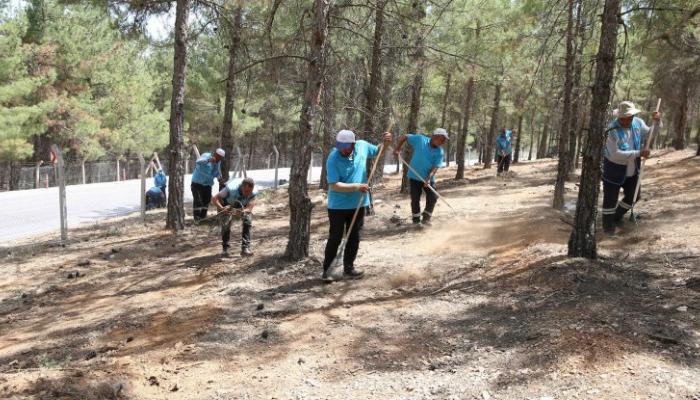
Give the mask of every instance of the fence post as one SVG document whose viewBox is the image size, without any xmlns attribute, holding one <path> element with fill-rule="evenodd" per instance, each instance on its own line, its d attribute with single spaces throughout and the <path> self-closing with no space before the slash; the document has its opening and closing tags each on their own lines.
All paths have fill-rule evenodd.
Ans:
<svg viewBox="0 0 700 400">
<path fill-rule="evenodd" d="M 140 186 L 140 204 L 141 218 L 145 223 L 146 218 L 145 207 L 146 209 L 145 199 L 146 177 L 146 173 L 144 170 L 145 161 L 142 154 L 138 153 L 139 162 L 140 180 L 141 185 Z"/>
<path fill-rule="evenodd" d="M 85 159 L 82 159 L 81 162 L 82 183 L 82 184 L 86 184 L 86 180 L 85 163 Z"/>
<path fill-rule="evenodd" d="M 273 189 L 277 190 L 278 186 L 278 179 L 279 159 L 279 152 L 276 146 L 277 145 L 273 145 L 273 150 L 275 154 L 275 162 L 274 167 L 275 171 L 274 174 L 274 178 Z"/>
<path fill-rule="evenodd" d="M 120 181 L 120 161 L 118 157 L 116 159 L 116 181 Z"/>
<path fill-rule="evenodd" d="M 158 168 L 158 169 L 162 170 L 162 166 L 158 156 L 157 152 L 154 152 L 153 155 L 154 159 L 155 158 Z"/>
<path fill-rule="evenodd" d="M 236 146 L 236 150 L 238 157 L 240 161 L 241 171 L 243 177 L 246 178 L 247 178 L 247 173 L 246 169 L 245 162 L 243 159 L 242 153 L 239 146 Z"/>
<path fill-rule="evenodd" d="M 67 215 L 66 198 L 64 162 L 62 153 L 58 146 L 55 144 L 51 146 L 57 158 L 57 172 L 59 191 L 60 226 L 61 232 L 61 241 L 64 245 L 68 239 L 67 224 Z"/>
<path fill-rule="evenodd" d="M 43 163 L 43 160 L 41 160 L 37 162 L 35 172 L 35 188 L 37 188 L 37 190 L 40 186 L 40 168 Z"/>
</svg>

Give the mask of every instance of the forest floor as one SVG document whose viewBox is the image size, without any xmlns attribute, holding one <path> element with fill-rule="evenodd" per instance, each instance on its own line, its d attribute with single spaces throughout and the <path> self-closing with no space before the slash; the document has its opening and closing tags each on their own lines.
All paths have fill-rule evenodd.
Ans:
<svg viewBox="0 0 700 400">
<path fill-rule="evenodd" d="M 601 237 L 599 261 L 565 258 L 572 211 L 560 213 L 550 209 L 556 163 L 550 160 L 517 164 L 508 180 L 496 179 L 494 170 L 469 169 L 464 181 L 453 181 L 454 168 L 440 171 L 438 188 L 457 210 L 456 216 L 438 202 L 434 226 L 421 230 L 389 221 L 396 204 L 403 218 L 410 214 L 408 197 L 397 194 L 398 177 L 390 176 L 376 194 L 376 215 L 367 219 L 357 265 L 366 271 L 365 279 L 324 284 L 319 280 L 327 227 L 322 193 L 315 190 L 311 257 L 304 262 L 282 262 L 288 228 L 286 192 L 268 193 L 257 205 L 254 220 L 254 258 L 222 260 L 216 227 L 189 227 L 179 236 L 163 230 L 164 211 L 149 214 L 146 227 L 133 217 L 74 230 L 66 249 L 38 238 L 0 251 L 0 399 L 647 399 L 700 399 L 700 158 L 690 151 L 657 153 L 648 163 L 639 213 L 644 217 L 637 229 L 630 226 L 618 238 Z M 574 204 L 578 187 L 572 182 L 567 187 L 568 209 Z"/>
</svg>

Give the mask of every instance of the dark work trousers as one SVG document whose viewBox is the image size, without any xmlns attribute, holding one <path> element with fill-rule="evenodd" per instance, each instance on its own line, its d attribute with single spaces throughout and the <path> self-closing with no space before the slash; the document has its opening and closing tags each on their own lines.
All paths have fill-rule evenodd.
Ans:
<svg viewBox="0 0 700 400">
<path fill-rule="evenodd" d="M 338 248 L 347 229 L 348 229 L 354 215 L 355 209 L 328 209 L 329 223 L 330 221 L 329 236 L 325 250 L 325 256 L 323 264 L 324 272 L 328 270 L 337 254 Z M 365 207 L 359 209 L 356 221 L 350 234 L 344 250 L 343 260 L 344 270 L 349 271 L 354 268 L 354 262 L 358 252 L 361 233 L 364 223 Z"/>
<path fill-rule="evenodd" d="M 212 186 L 207 186 L 192 182 L 191 184 L 191 188 L 193 199 L 193 213 L 194 221 L 197 222 L 205 218 L 206 218 L 209 204 L 211 202 L 212 192 Z"/>
<path fill-rule="evenodd" d="M 511 154 L 507 154 L 506 156 L 497 155 L 496 160 L 498 164 L 498 168 L 497 172 L 500 174 L 504 171 L 509 171 L 509 167 L 511 162 Z"/>
<path fill-rule="evenodd" d="M 223 220 L 222 229 L 222 244 L 224 250 L 229 248 L 229 244 L 231 232 L 231 225 L 234 220 L 242 220 L 241 249 L 249 249 L 251 242 L 252 214 L 248 213 L 244 213 L 243 216 L 225 216 Z M 235 209 L 241 209 L 242 207 L 241 202 L 236 202 L 231 206 Z"/>
<path fill-rule="evenodd" d="M 160 186 L 160 188 L 163 194 L 163 200 L 167 205 L 167 185 L 162 185 L 164 186 Z"/>
<path fill-rule="evenodd" d="M 422 216 L 424 221 L 429 221 L 432 215 L 438 197 L 428 188 L 424 186 L 424 182 L 412 179 L 409 179 L 410 183 L 410 193 L 411 201 L 412 219 L 414 223 L 420 222 Z M 426 198 L 426 203 L 424 211 L 421 213 L 420 202 L 423 192 L 425 192 Z M 434 183 L 431 183 L 431 187 L 435 188 Z"/>
<path fill-rule="evenodd" d="M 638 175 L 627 177 L 622 185 L 618 185 L 603 181 L 603 198 L 602 215 L 603 229 L 607 232 L 614 232 L 616 223 L 622 220 L 627 211 L 632 208 L 634 200 L 634 193 L 637 185 Z M 620 190 L 622 187 L 624 194 L 623 199 L 618 202 Z M 639 199 L 641 192 L 641 187 L 637 198 Z"/>
</svg>

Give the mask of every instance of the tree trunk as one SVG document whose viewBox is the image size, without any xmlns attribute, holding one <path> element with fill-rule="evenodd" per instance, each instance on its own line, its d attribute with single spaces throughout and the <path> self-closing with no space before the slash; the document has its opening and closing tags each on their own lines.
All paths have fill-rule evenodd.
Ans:
<svg viewBox="0 0 700 400">
<path fill-rule="evenodd" d="M 440 125 L 441 128 L 445 129 L 447 128 L 446 123 L 447 112 L 449 100 L 451 80 L 451 74 L 448 72 L 444 96 L 443 99 L 443 104 Z M 445 144 L 445 153 L 446 163 L 449 167 L 450 157 L 450 144 L 448 140 Z M 451 134 L 450 130 L 447 131 Z"/>
<path fill-rule="evenodd" d="M 585 21 L 583 17 L 583 0 L 577 0 L 577 29 L 576 36 L 578 41 L 575 45 L 573 86 L 572 93 L 573 100 L 571 108 L 571 117 L 569 120 L 569 148 L 567 164 L 567 172 L 570 174 L 575 170 L 580 147 L 577 147 L 578 139 L 579 126 L 583 126 L 585 121 L 578 119 L 582 107 L 581 84 L 581 77 L 583 66 L 583 52 L 584 46 L 583 37 L 585 34 Z"/>
<path fill-rule="evenodd" d="M 687 147 L 686 134 L 688 123 L 689 104 L 690 100 L 689 92 L 692 85 L 688 82 L 683 82 L 683 84 L 679 86 L 678 91 L 679 96 L 677 103 L 679 107 L 676 111 L 674 121 L 674 138 L 672 142 L 674 149 L 678 150 L 682 150 Z"/>
<path fill-rule="evenodd" d="M 558 150 L 558 166 L 554 192 L 553 209 L 562 210 L 564 205 L 564 192 L 566 179 L 569 173 L 569 166 L 571 165 L 568 154 L 570 150 L 569 141 L 573 136 L 574 148 L 575 152 L 575 134 L 573 129 L 571 129 L 572 113 L 571 96 L 572 98 L 574 58 L 575 56 L 573 45 L 573 38 L 574 0 L 568 0 L 568 18 L 566 34 L 566 50 L 565 73 L 563 108 L 559 141 Z"/>
<path fill-rule="evenodd" d="M 384 130 L 389 129 L 393 116 L 393 100 L 392 91 L 396 78 L 395 70 L 396 66 L 396 59 L 397 55 L 395 46 L 390 46 L 384 59 L 384 63 L 386 70 L 384 74 L 384 78 L 382 84 L 382 94 L 381 98 L 382 104 L 382 111 L 380 127 Z M 383 182 L 383 176 L 386 157 L 381 158 L 383 159 L 378 160 L 376 169 L 373 180 L 374 183 L 379 183 Z M 393 127 L 391 131 L 397 131 Z"/>
<path fill-rule="evenodd" d="M 534 126 L 535 112 L 533 112 L 529 123 L 529 127 L 531 134 L 530 133 L 531 138 L 530 140 L 531 142 L 529 148 L 528 157 L 528 161 L 532 161 L 533 152 L 533 148 L 536 141 L 536 132 L 534 128 Z"/>
<path fill-rule="evenodd" d="M 384 10 L 387 0 L 378 0 L 375 9 L 375 22 L 374 37 L 371 51 L 372 55 L 370 71 L 369 82 L 366 93 L 366 103 L 365 112 L 363 115 L 363 138 L 368 138 L 372 137 L 376 140 L 375 123 L 377 120 L 377 106 L 381 81 L 382 52 L 381 54 L 382 41 L 384 34 Z"/>
<path fill-rule="evenodd" d="M 21 169 L 21 163 L 17 161 L 10 161 L 9 164 L 9 171 L 10 169 L 9 178 L 9 191 L 18 190 L 22 189 L 19 186 L 21 174 L 20 175 Z"/>
<path fill-rule="evenodd" d="M 242 7 L 238 6 L 235 10 L 233 25 L 228 27 L 230 35 L 228 72 L 227 77 L 223 120 L 221 136 L 221 144 L 226 154 L 221 164 L 222 174 L 227 182 L 229 178 L 229 172 L 233 164 L 233 148 L 234 150 L 232 131 L 232 120 L 235 103 L 235 76 L 237 55 L 241 39 L 240 30 L 241 32 Z"/>
<path fill-rule="evenodd" d="M 484 161 L 484 169 L 490 169 L 494 155 L 494 147 L 499 114 L 501 82 L 499 81 L 496 85 L 494 98 L 494 102 L 488 134 L 485 145 Z"/>
<path fill-rule="evenodd" d="M 329 0 L 314 0 L 314 16 L 307 76 L 304 98 L 299 121 L 299 132 L 296 136 L 289 185 L 290 229 L 285 255 L 289 260 L 299 260 L 308 256 L 310 237 L 310 222 L 313 205 L 308 195 L 308 189 L 307 174 L 313 150 L 315 146 L 313 127 L 316 116 L 319 96 L 326 69 L 327 43 L 328 34 Z"/>
<path fill-rule="evenodd" d="M 417 133 L 419 113 L 420 113 L 422 88 L 424 79 L 425 59 L 424 39 L 423 32 L 417 30 L 416 50 L 414 54 L 415 66 L 415 73 L 412 86 L 410 108 L 407 129 L 408 133 Z M 424 1 L 417 1 L 413 3 L 417 24 L 422 23 L 426 16 L 426 2 Z M 407 173 L 407 168 L 403 168 L 402 181 L 400 191 L 402 193 L 407 193 L 409 188 Z M 404 146 L 404 154 L 403 158 L 410 163 L 412 155 L 412 151 L 409 146 Z"/>
<path fill-rule="evenodd" d="M 519 161 L 520 149 L 521 145 L 522 129 L 522 124 L 524 116 L 521 112 L 518 116 L 517 129 L 516 133 L 517 135 L 515 150 L 513 161 L 513 163 L 518 163 Z"/>
<path fill-rule="evenodd" d="M 568 245 L 568 256 L 573 257 L 583 257 L 593 259 L 597 258 L 596 227 L 596 219 L 601 177 L 601 160 L 605 138 L 604 134 L 606 125 L 608 105 L 611 95 L 611 86 L 614 74 L 617 43 L 618 17 L 620 6 L 620 0 L 605 0 L 602 27 L 596 65 L 596 76 L 593 87 L 590 116 L 589 135 L 583 155 L 583 163 L 574 226 Z"/>
<path fill-rule="evenodd" d="M 185 214 L 184 207 L 184 113 L 186 67 L 187 53 L 187 23 L 189 12 L 189 0 L 177 0 L 176 9 L 174 52 L 174 64 L 172 84 L 173 88 L 172 94 L 170 116 L 170 147 L 169 172 L 170 176 L 168 188 L 169 188 L 167 209 L 166 228 L 178 231 L 184 229 Z"/>
<path fill-rule="evenodd" d="M 538 144 L 536 158 L 541 159 L 545 158 L 547 152 L 548 142 L 548 133 L 550 121 L 550 113 L 544 118 L 543 124 L 542 131 L 538 138 Z"/>
<path fill-rule="evenodd" d="M 335 132 L 335 87 L 329 75 L 327 75 L 323 85 L 321 97 L 322 117 L 322 163 L 320 189 L 327 191 L 328 189 L 326 163 L 329 155 L 333 147 Z"/>
<path fill-rule="evenodd" d="M 474 79 L 471 75 L 467 83 L 466 93 L 466 97 L 463 104 L 462 121 L 462 128 L 459 134 L 457 145 L 457 153 L 456 158 L 457 170 L 455 179 L 464 179 L 465 159 L 466 142 L 469 129 L 470 112 L 470 108 L 474 92 Z"/>
</svg>

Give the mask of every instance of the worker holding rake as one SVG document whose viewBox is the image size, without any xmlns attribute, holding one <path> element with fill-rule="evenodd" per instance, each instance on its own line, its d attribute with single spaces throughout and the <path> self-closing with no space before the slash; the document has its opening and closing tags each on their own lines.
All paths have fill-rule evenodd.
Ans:
<svg viewBox="0 0 700 400">
<path fill-rule="evenodd" d="M 442 146 L 448 139 L 448 132 L 442 128 L 437 128 L 431 137 L 415 134 L 409 134 L 401 136 L 395 149 L 395 154 L 399 157 L 403 144 L 408 143 L 413 149 L 412 157 L 410 161 L 408 175 L 410 186 L 412 217 L 413 224 L 417 226 L 430 225 L 433 211 L 438 199 L 434 190 L 435 186 L 435 180 L 434 176 L 438 169 L 443 166 L 444 151 Z M 426 196 L 426 204 L 422 214 L 420 208 L 420 202 L 423 191 Z"/>
<path fill-rule="evenodd" d="M 362 140 L 356 140 L 354 132 L 347 130 L 342 130 L 337 133 L 335 147 L 331 152 L 327 160 L 326 166 L 327 170 L 328 194 L 329 237 L 326 245 L 323 266 L 322 281 L 331 282 L 335 279 L 330 267 L 342 252 L 343 276 L 350 278 L 360 278 L 364 272 L 355 267 L 354 263 L 359 249 L 360 235 L 364 220 L 365 208 L 369 206 L 367 160 L 381 156 L 379 147 Z M 386 132 L 383 138 L 385 148 L 392 139 L 391 133 Z"/>
<path fill-rule="evenodd" d="M 633 207 L 638 195 L 638 182 L 641 163 L 641 158 L 648 158 L 650 154 L 648 147 L 642 149 L 642 143 L 652 130 L 642 119 L 636 116 L 640 112 L 631 101 L 622 101 L 614 112 L 618 117 L 611 122 L 606 133 L 607 137 L 604 151 L 603 174 L 603 199 L 602 214 L 603 230 L 612 237 L 616 232 L 616 226 L 621 223 L 625 214 Z M 652 114 L 657 130 L 661 128 L 661 114 L 657 111 Z M 620 188 L 624 191 L 624 198 L 619 202 Z"/>
<path fill-rule="evenodd" d="M 223 252 L 221 256 L 227 258 L 231 256 L 229 250 L 230 232 L 233 219 L 242 220 L 241 245 L 241 257 L 250 257 L 254 255 L 251 249 L 252 212 L 254 207 L 257 194 L 254 180 L 250 178 L 241 179 L 235 178 L 228 182 L 220 192 L 213 197 L 212 203 L 224 216 L 221 227 Z"/>
<path fill-rule="evenodd" d="M 512 134 L 512 130 L 508 129 L 502 129 L 500 135 L 496 139 L 496 160 L 498 164 L 497 172 L 497 176 L 507 176 L 511 162 L 512 148 L 511 140 Z"/>
</svg>

